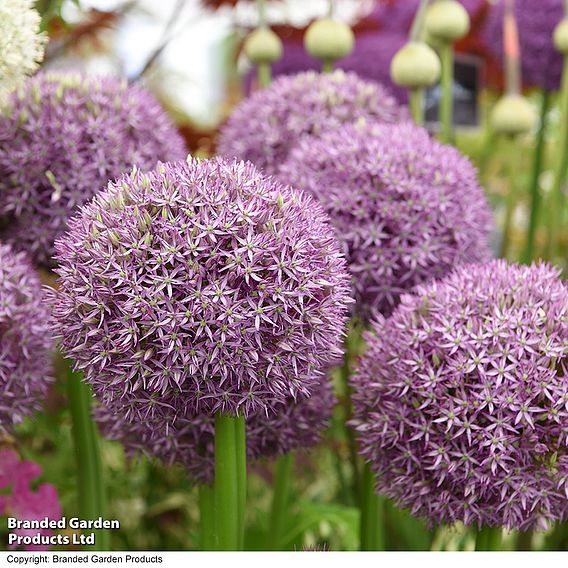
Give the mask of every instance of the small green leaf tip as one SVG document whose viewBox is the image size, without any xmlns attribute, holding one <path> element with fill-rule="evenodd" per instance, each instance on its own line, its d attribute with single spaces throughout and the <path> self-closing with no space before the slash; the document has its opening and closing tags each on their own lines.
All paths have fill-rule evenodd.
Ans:
<svg viewBox="0 0 568 568">
<path fill-rule="evenodd" d="M 350 54 L 354 46 L 354 36 L 353 32 L 349 26 L 343 22 L 328 18 L 314 21 L 308 28 L 304 37 L 304 45 L 307 52 L 314 57 L 325 62 L 332 62 L 342 58 Z"/>
<path fill-rule="evenodd" d="M 452 43 L 463 37 L 469 32 L 470 26 L 470 19 L 467 12 L 460 2 L 453 0 L 438 0 L 429 6 L 426 12 L 424 24 L 426 32 L 431 39 L 439 41 Z"/>
<path fill-rule="evenodd" d="M 282 55 L 283 49 L 282 42 L 276 33 L 268 28 L 259 28 L 255 30 L 246 38 L 243 49 L 245 54 L 250 61 L 255 64 L 270 64 L 279 59 Z"/>
<path fill-rule="evenodd" d="M 395 55 L 391 63 L 390 71 L 393 82 L 398 85 L 407 88 L 424 88 L 432 86 L 439 80 L 441 71 L 441 66 L 439 58 L 433 49 L 424 42 L 412 41 L 404 45 Z"/>
</svg>

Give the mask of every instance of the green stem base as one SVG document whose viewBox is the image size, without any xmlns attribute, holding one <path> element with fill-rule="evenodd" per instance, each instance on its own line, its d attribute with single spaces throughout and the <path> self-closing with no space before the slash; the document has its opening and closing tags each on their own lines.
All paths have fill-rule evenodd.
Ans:
<svg viewBox="0 0 568 568">
<path fill-rule="evenodd" d="M 385 506 L 384 499 L 375 493 L 375 476 L 371 470 L 369 465 L 365 464 L 362 477 L 361 508 L 360 547 L 362 551 L 386 551 L 385 524 Z"/>
<path fill-rule="evenodd" d="M 82 519 L 93 520 L 99 517 L 106 518 L 106 495 L 103 477 L 97 429 L 91 417 L 91 407 L 92 395 L 90 386 L 83 381 L 82 373 L 76 373 L 69 367 L 67 378 L 67 393 L 72 421 L 72 428 L 77 467 L 79 512 Z M 109 531 L 98 529 L 95 533 L 95 544 L 85 548 L 92 551 L 106 551 L 111 550 Z"/>
<path fill-rule="evenodd" d="M 289 453 L 282 456 L 277 460 L 273 488 L 273 496 L 270 521 L 270 527 L 268 535 L 267 546 L 267 550 L 282 550 L 283 544 L 282 539 L 285 532 L 287 521 L 287 512 L 290 501 L 290 491 L 292 483 L 292 474 L 294 462 L 293 455 Z"/>
</svg>

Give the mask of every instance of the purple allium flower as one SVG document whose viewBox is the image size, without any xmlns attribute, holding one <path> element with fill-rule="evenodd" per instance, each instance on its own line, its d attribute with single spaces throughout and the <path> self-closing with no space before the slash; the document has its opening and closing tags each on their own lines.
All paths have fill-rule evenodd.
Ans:
<svg viewBox="0 0 568 568">
<path fill-rule="evenodd" d="M 353 73 L 347 73 L 339 70 L 329 74 L 321 74 L 310 71 L 291 76 L 279 77 L 268 87 L 256 92 L 240 103 L 220 132 L 219 154 L 249 160 L 269 174 L 275 174 L 286 159 L 291 149 L 304 138 L 314 139 L 325 132 L 339 128 L 342 124 L 354 122 L 361 118 L 389 123 L 407 119 L 408 115 L 406 108 L 400 107 L 394 98 L 379 84 L 363 80 Z"/>
<path fill-rule="evenodd" d="M 0 515 L 13 517 L 19 520 L 39 520 L 47 517 L 51 520 L 60 520 L 62 513 L 56 488 L 51 484 L 43 483 L 33 490 L 32 485 L 35 479 L 42 475 L 41 467 L 36 463 L 28 461 L 21 461 L 15 451 L 8 449 L 0 449 Z M 14 533 L 20 536 L 32 536 L 36 534 L 47 536 L 54 534 L 48 529 L 15 529 Z M 48 550 L 50 546 L 36 545 L 26 545 L 25 550 Z"/>
<path fill-rule="evenodd" d="M 185 158 L 184 144 L 168 117 L 149 92 L 137 86 L 128 87 L 123 80 L 110 77 L 92 77 L 50 72 L 28 79 L 24 86 L 12 95 L 9 108 L 0 118 L 0 237 L 20 250 L 28 251 L 36 263 L 52 267 L 53 241 L 64 232 L 69 217 L 83 204 L 105 186 L 107 181 L 136 165 L 142 169 L 150 169 L 160 160 L 166 161 Z"/>
<path fill-rule="evenodd" d="M 166 428 L 163 424 L 148 422 L 129 422 L 123 419 L 123 412 L 101 405 L 95 409 L 95 417 L 103 433 L 107 438 L 121 442 L 129 453 L 143 452 L 159 459 L 168 464 L 179 463 L 185 467 L 193 481 L 200 483 L 212 483 L 214 475 L 214 420 L 211 416 L 185 414 L 177 417 L 174 425 Z M 329 422 L 336 401 L 331 383 L 324 379 L 317 384 L 310 397 L 302 397 L 295 400 L 291 398 L 284 404 L 280 404 L 267 416 L 264 412 L 256 413 L 247 420 L 246 428 L 248 460 L 283 455 L 293 450 L 310 448 L 318 444 Z"/>
<path fill-rule="evenodd" d="M 407 42 L 407 35 L 402 33 L 393 33 L 382 31 L 362 33 L 357 36 L 353 52 L 346 57 L 336 62 L 335 67 L 348 72 L 354 72 L 363 79 L 375 81 L 386 86 L 399 102 L 406 103 L 407 99 L 407 90 L 395 85 L 392 81 L 390 75 L 390 67 L 391 61 L 395 54 Z M 321 62 L 314 58 L 305 51 L 303 44 L 296 42 L 285 42 L 283 57 L 275 62 L 272 66 L 272 73 L 273 77 L 293 74 L 310 70 L 321 71 Z M 256 71 L 254 68 L 246 77 L 247 92 L 249 92 L 252 78 L 256 76 Z"/>
<path fill-rule="evenodd" d="M 55 296 L 54 315 L 65 353 L 76 361 L 104 404 L 123 407 L 126 420 L 150 420 L 153 416 L 170 425 L 178 414 L 227 412 L 246 416 L 261 410 L 269 411 L 292 396 L 310 393 L 322 374 L 320 369 L 340 354 L 350 287 L 345 261 L 322 209 L 311 197 L 294 191 L 261 174 L 252 164 L 220 159 L 161 164 L 146 175 L 137 170 L 114 181 L 69 223 L 70 230 L 56 245 L 61 292 Z"/>
<path fill-rule="evenodd" d="M 564 0 L 540 0 L 537 10 L 534 0 L 514 0 L 514 11 L 518 27 L 521 56 L 522 77 L 524 82 L 548 90 L 555 90 L 559 88 L 563 65 L 563 57 L 555 48 L 553 42 L 553 33 L 556 26 L 564 17 Z M 501 61 L 503 57 L 503 23 L 504 3 L 502 0 L 492 8 L 488 16 L 484 30 L 487 46 L 492 50 L 495 57 Z"/>
<path fill-rule="evenodd" d="M 42 301 L 43 295 L 41 282 L 24 253 L 15 253 L 9 245 L 0 244 L 0 433 L 8 430 L 38 409 L 45 396 L 52 377 L 51 350 L 52 346 L 48 310 Z"/>
<path fill-rule="evenodd" d="M 409 123 L 398 125 L 361 124 L 345 126 L 338 131 L 327 133 L 317 140 L 304 141 L 292 151 L 278 176 L 298 189 L 307 191 L 316 197 L 330 217 L 338 238 L 343 245 L 353 279 L 357 314 L 368 320 L 375 313 L 389 314 L 397 303 L 400 294 L 419 283 L 445 275 L 457 264 L 490 259 L 489 235 L 492 224 L 490 207 L 476 179 L 476 172 L 470 161 L 453 148 L 431 139 L 425 130 Z"/>
<path fill-rule="evenodd" d="M 557 270 L 545 265 L 517 266 L 501 260 L 461 267 L 443 280 L 418 287 L 413 295 L 406 293 L 389 320 L 380 319 L 366 337 L 368 348 L 352 381 L 355 429 L 359 432 L 361 452 L 378 476 L 378 490 L 433 523 L 463 523 L 517 528 L 546 527 L 550 522 L 566 518 L 568 510 L 568 381 L 568 294 Z"/>
</svg>

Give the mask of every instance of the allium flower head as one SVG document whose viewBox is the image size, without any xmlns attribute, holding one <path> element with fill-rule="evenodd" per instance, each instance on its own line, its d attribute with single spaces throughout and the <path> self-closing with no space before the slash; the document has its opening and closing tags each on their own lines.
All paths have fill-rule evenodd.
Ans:
<svg viewBox="0 0 568 568">
<path fill-rule="evenodd" d="M 44 34 L 39 34 L 41 17 L 33 7 L 34 2 L 30 0 L 3 0 L 0 4 L 0 58 L 0 105 L 4 102 L 9 91 L 17 87 L 25 77 L 35 71 L 43 57 L 44 49 L 47 38 Z"/>
<path fill-rule="evenodd" d="M 292 151 L 278 176 L 294 187 L 307 191 L 316 197 L 330 217 L 338 238 L 342 242 L 352 275 L 358 314 L 367 320 L 376 312 L 386 315 L 394 308 L 401 293 L 422 282 L 445 275 L 458 263 L 481 261 L 490 258 L 488 240 L 491 224 L 490 208 L 476 178 L 476 172 L 470 161 L 453 148 L 431 139 L 426 131 L 411 124 L 391 125 L 363 124 L 346 126 L 335 132 L 325 133 L 319 140 L 305 141 Z"/>
<path fill-rule="evenodd" d="M 125 406 L 126 419 L 147 420 L 154 416 L 168 424 L 187 408 L 193 413 L 225 412 L 247 416 L 256 411 L 269 411 L 292 396 L 310 393 L 322 374 L 320 368 L 339 355 L 348 299 L 348 273 L 327 218 L 314 200 L 261 174 L 252 164 L 220 159 L 161 164 L 146 175 L 136 170 L 112 183 L 70 222 L 70 231 L 56 244 L 61 290 L 53 309 L 66 354 L 76 360 L 104 404 Z"/>
<path fill-rule="evenodd" d="M 518 27 L 521 56 L 522 78 L 525 83 L 549 90 L 555 90 L 559 88 L 563 65 L 563 57 L 554 47 L 553 38 L 554 28 L 564 17 L 564 0 L 540 0 L 536 11 L 534 0 L 514 0 L 514 12 Z M 504 2 L 502 1 L 492 7 L 487 20 L 484 32 L 486 39 L 487 46 L 493 51 L 495 58 L 501 61 L 503 57 L 503 24 Z"/>
<path fill-rule="evenodd" d="M 8 245 L 0 244 L 0 433 L 11 429 L 13 425 L 21 422 L 23 418 L 32 414 L 43 400 L 52 377 L 51 366 L 51 353 L 52 343 L 50 339 L 49 314 L 47 308 L 42 302 L 43 296 L 41 282 L 23 253 L 16 254 Z"/>
<path fill-rule="evenodd" d="M 408 118 L 407 110 L 399 106 L 395 99 L 379 84 L 363 80 L 356 75 L 338 70 L 330 74 L 321 74 L 310 71 L 278 78 L 268 87 L 254 93 L 239 105 L 221 130 L 218 150 L 221 155 L 232 156 L 251 161 L 266 173 L 275 174 L 286 159 L 291 149 L 305 138 L 315 139 L 325 132 L 335 130 L 344 124 L 354 122 L 361 118 L 389 123 L 393 123 Z"/>
<path fill-rule="evenodd" d="M 199 483 L 212 483 L 214 475 L 214 420 L 211 416 L 185 414 L 177 417 L 173 426 L 143 422 L 129 422 L 123 418 L 124 412 L 101 405 L 95 409 L 95 416 L 102 432 L 107 438 L 121 442 L 129 453 L 143 452 L 168 464 L 178 463 L 185 467 L 191 479 Z M 259 412 L 249 417 L 246 424 L 247 456 L 249 460 L 283 455 L 293 450 L 308 449 L 318 444 L 331 416 L 335 400 L 331 383 L 325 379 L 317 384 L 310 397 L 301 397 L 295 400 L 290 397 L 284 404 L 280 404 L 270 413 Z"/>
<path fill-rule="evenodd" d="M 361 452 L 378 475 L 378 490 L 433 523 L 463 523 L 527 529 L 565 518 L 568 511 L 568 382 L 568 294 L 557 270 L 543 264 L 530 266 L 509 265 L 503 261 L 461 267 L 441 281 L 417 287 L 414 295 L 403 295 L 401 303 L 389 319 L 379 321 L 367 336 L 368 349 L 353 380 L 354 424 L 359 433 Z"/>
<path fill-rule="evenodd" d="M 9 516 L 21 520 L 40 520 L 46 517 L 52 520 L 60 520 L 62 512 L 56 488 L 52 485 L 47 483 L 42 483 L 35 490 L 31 488 L 36 478 L 42 475 L 41 467 L 36 463 L 29 461 L 21 461 L 16 452 L 9 449 L 0 449 L 0 516 Z M 48 529 L 15 529 L 15 534 L 22 536 L 33 536 L 38 533 L 43 536 L 51 535 L 52 531 Z M 25 550 L 48 550 L 50 546 L 38 545 L 27 545 Z"/>
<path fill-rule="evenodd" d="M 52 266 L 53 242 L 65 230 L 68 218 L 83 204 L 106 185 L 107 181 L 136 165 L 142 169 L 150 169 L 160 160 L 167 161 L 185 158 L 184 143 L 163 110 L 147 91 L 137 86 L 128 87 L 124 81 L 110 77 L 93 77 L 64 74 L 42 74 L 28 80 L 22 88 L 12 95 L 10 108 L 0 118 L 0 230 L 1 238 L 31 253 L 37 263 Z"/>
</svg>

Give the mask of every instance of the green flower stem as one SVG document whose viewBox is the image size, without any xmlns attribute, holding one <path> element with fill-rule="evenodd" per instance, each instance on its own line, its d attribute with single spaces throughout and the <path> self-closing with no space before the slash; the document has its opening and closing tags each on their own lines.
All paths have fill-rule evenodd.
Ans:
<svg viewBox="0 0 568 568">
<path fill-rule="evenodd" d="M 200 484 L 199 489 L 200 528 L 200 550 L 205 551 L 210 551 L 214 549 L 214 495 L 213 488 L 206 484 Z"/>
<path fill-rule="evenodd" d="M 272 76 L 270 64 L 266 63 L 262 63 L 257 66 L 257 73 L 258 83 L 261 88 L 264 88 L 270 85 L 272 78 Z"/>
<path fill-rule="evenodd" d="M 292 454 L 290 453 L 282 456 L 277 460 L 273 488 L 273 496 L 267 545 L 267 549 L 272 550 L 282 550 L 283 543 L 282 538 L 286 527 L 287 513 L 290 500 L 290 492 L 294 460 Z"/>
<path fill-rule="evenodd" d="M 369 465 L 366 463 L 363 470 L 362 482 L 361 505 L 360 548 L 364 551 L 381 551 L 386 549 L 385 528 L 385 507 L 384 499 L 375 493 L 375 476 L 371 470 Z"/>
<path fill-rule="evenodd" d="M 97 429 L 91 418 L 91 407 L 92 395 L 90 386 L 83 381 L 82 373 L 76 373 L 69 367 L 67 378 L 67 393 L 72 421 L 72 429 L 75 451 L 78 477 L 77 482 L 77 488 L 79 504 L 79 512 L 82 519 L 95 519 L 99 517 L 106 518 L 106 495 L 102 471 L 102 463 L 100 455 Z M 96 530 L 95 535 L 95 546 L 88 546 L 88 550 L 103 551 L 110 550 L 110 536 L 107 530 Z"/>
<path fill-rule="evenodd" d="M 238 550 L 241 540 L 241 494 L 239 490 L 239 468 L 237 459 L 236 426 L 237 418 L 220 414 L 216 414 L 215 419 L 215 470 L 214 493 L 215 531 L 214 543 L 216 550 L 226 551 Z"/>
<path fill-rule="evenodd" d="M 481 530 L 477 531 L 475 549 L 477 551 L 496 551 L 500 550 L 502 539 L 502 529 L 498 527 L 497 528 L 489 527 L 483 527 Z"/>
<path fill-rule="evenodd" d="M 534 532 L 531 528 L 529 530 L 518 533 L 516 543 L 516 551 L 531 551 L 532 549 L 533 536 Z"/>
<path fill-rule="evenodd" d="M 546 116 L 549 108 L 550 100 L 550 91 L 544 90 L 541 95 L 540 104 L 540 118 L 538 134 L 534 150 L 532 169 L 530 184 L 530 199 L 531 201 L 529 223 L 527 233 L 527 238 L 521 261 L 528 265 L 534 257 L 535 236 L 541 202 L 539 188 L 539 179 L 542 171 L 546 133 Z"/>
<path fill-rule="evenodd" d="M 554 173 L 554 179 L 550 197 L 550 209 L 548 244 L 548 259 L 554 261 L 557 259 L 559 250 L 559 232 L 564 210 L 564 201 L 562 193 L 562 185 L 565 178 L 565 171 L 568 165 L 568 57 L 565 57 L 560 98 L 560 121 L 561 127 L 558 146 L 559 150 Z"/>
<path fill-rule="evenodd" d="M 239 542 L 239 547 L 242 551 L 244 547 L 245 525 L 247 487 L 247 472 L 246 449 L 246 439 L 245 420 L 243 416 L 235 418 L 235 438 L 238 491 L 239 523 L 240 523 Z"/>
<path fill-rule="evenodd" d="M 453 119 L 453 45 L 448 42 L 444 42 L 440 47 L 441 71 L 441 86 L 440 113 L 439 111 L 441 127 L 440 136 L 443 143 L 450 144 L 452 137 Z"/>
<path fill-rule="evenodd" d="M 517 167 L 518 165 L 515 157 L 517 153 L 514 146 L 515 141 L 515 137 L 510 137 L 509 140 L 512 147 L 509 168 L 509 185 L 506 198 L 505 215 L 500 253 L 500 257 L 506 258 L 509 251 L 511 232 L 512 218 L 516 203 L 517 185 L 516 181 Z"/>
<path fill-rule="evenodd" d="M 416 88 L 409 91 L 409 102 L 412 115 L 414 122 L 419 126 L 423 125 L 424 121 L 423 96 L 423 90 Z"/>
<path fill-rule="evenodd" d="M 332 73 L 334 69 L 334 62 L 331 60 L 327 60 L 322 62 L 322 72 L 325 73 Z"/>
</svg>

